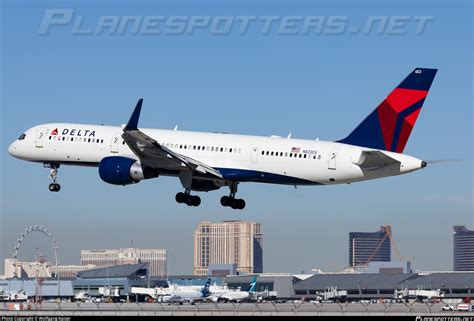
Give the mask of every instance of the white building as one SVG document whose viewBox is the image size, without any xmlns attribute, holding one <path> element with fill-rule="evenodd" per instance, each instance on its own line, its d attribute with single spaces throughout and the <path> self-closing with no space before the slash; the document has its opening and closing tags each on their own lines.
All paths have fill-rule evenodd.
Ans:
<svg viewBox="0 0 474 321">
<path fill-rule="evenodd" d="M 129 248 L 121 249 L 103 249 L 81 250 L 81 264 L 83 265 L 92 264 L 98 267 L 102 266 L 113 265 L 148 263 L 150 275 L 163 278 L 167 276 L 167 249 L 149 249 Z"/>
<path fill-rule="evenodd" d="M 17 261 L 11 258 L 8 258 L 4 260 L 5 272 L 4 279 L 8 279 L 16 277 L 20 278 L 51 277 L 57 276 L 58 272 L 60 278 L 69 277 L 75 277 L 78 272 L 85 270 L 94 268 L 96 266 L 91 264 L 87 265 L 59 265 L 58 267 L 54 266 L 51 262 L 46 262 L 42 263 L 38 262 Z"/>
</svg>

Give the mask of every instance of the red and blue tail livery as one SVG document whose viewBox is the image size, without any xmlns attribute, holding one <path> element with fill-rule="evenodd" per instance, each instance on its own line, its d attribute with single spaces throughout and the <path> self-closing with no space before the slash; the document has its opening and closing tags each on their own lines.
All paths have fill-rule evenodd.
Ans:
<svg viewBox="0 0 474 321">
<path fill-rule="evenodd" d="M 345 138 L 338 142 L 342 143 L 389 151 L 393 152 L 402 153 L 417 119 L 438 69 L 416 68 L 398 85 L 374 111 L 356 128 Z"/>
</svg>

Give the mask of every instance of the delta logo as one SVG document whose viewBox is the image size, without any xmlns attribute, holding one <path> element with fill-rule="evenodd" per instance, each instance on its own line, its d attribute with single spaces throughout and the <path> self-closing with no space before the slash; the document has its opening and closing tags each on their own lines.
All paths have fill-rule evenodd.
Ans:
<svg viewBox="0 0 474 321">
<path fill-rule="evenodd" d="M 62 130 L 61 135 L 65 135 L 81 137 L 95 137 L 95 132 L 94 130 L 84 129 L 72 129 L 66 128 Z M 50 136 L 55 136 L 59 134 L 59 132 L 58 128 L 55 128 L 55 129 L 51 131 Z"/>
</svg>

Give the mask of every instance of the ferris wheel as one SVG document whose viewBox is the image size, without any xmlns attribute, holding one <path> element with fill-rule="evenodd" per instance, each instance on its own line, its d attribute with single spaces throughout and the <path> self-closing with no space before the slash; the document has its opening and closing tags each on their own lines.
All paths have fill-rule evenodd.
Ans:
<svg viewBox="0 0 474 321">
<path fill-rule="evenodd" d="M 34 233 L 36 234 L 38 233 L 43 235 L 47 237 L 50 242 L 54 255 L 56 273 L 58 273 L 58 267 L 59 263 L 58 254 L 58 246 L 55 239 L 54 240 L 53 234 L 48 231 L 48 229 L 40 225 L 34 225 L 27 228 L 21 233 L 19 238 L 14 249 L 13 257 L 15 266 L 15 268 L 18 261 L 18 255 L 20 251 L 23 241 L 30 235 Z M 16 275 L 16 268 L 15 273 Z"/>
</svg>

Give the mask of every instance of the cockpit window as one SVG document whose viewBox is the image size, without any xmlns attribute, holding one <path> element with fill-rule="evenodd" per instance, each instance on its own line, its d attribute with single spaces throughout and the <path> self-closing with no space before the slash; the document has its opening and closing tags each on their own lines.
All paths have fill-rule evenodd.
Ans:
<svg viewBox="0 0 474 321">
<path fill-rule="evenodd" d="M 23 134 L 21 134 L 19 138 L 18 139 L 18 140 L 22 140 L 25 139 L 26 135 L 24 132 Z"/>
</svg>

